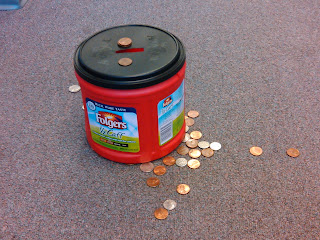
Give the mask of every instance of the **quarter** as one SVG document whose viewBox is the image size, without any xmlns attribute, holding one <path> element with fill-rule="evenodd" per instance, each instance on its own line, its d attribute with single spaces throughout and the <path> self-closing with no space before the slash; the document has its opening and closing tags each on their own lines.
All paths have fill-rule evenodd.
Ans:
<svg viewBox="0 0 320 240">
<path fill-rule="evenodd" d="M 222 149 L 221 148 L 221 144 L 218 142 L 213 142 L 210 144 L 210 148 L 215 151 Z"/>
</svg>

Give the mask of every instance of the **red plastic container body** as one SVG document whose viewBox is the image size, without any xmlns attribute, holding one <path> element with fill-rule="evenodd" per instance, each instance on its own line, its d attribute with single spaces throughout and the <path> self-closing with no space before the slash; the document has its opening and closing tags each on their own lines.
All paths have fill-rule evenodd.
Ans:
<svg viewBox="0 0 320 240">
<path fill-rule="evenodd" d="M 87 138 L 89 143 L 93 150 L 103 157 L 113 161 L 130 164 L 143 163 L 158 159 L 170 153 L 180 144 L 184 137 L 185 133 L 185 123 L 184 121 L 181 129 L 176 136 L 160 147 L 159 140 L 158 111 L 157 106 L 159 102 L 169 96 L 179 88 L 184 80 L 186 65 L 185 63 L 182 68 L 173 76 L 163 82 L 143 88 L 133 89 L 111 89 L 98 86 L 89 83 L 83 79 L 76 73 L 77 78 L 81 88 L 83 101 L 85 108 L 85 125 Z M 86 100 L 88 98 L 103 104 L 115 106 L 128 107 L 136 109 L 139 136 L 140 152 L 124 152 L 111 149 L 103 146 L 93 141 L 91 134 L 87 111 Z"/>
</svg>

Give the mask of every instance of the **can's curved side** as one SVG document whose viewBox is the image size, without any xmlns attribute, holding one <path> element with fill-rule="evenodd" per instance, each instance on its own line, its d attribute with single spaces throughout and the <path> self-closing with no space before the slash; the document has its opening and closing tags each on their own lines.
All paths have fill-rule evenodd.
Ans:
<svg viewBox="0 0 320 240">
<path fill-rule="evenodd" d="M 103 157 L 113 161 L 130 164 L 148 162 L 162 157 L 168 154 L 178 147 L 185 135 L 185 127 L 184 116 L 182 127 L 176 136 L 162 146 L 159 143 L 158 109 L 157 107 L 160 101 L 166 98 L 176 91 L 181 85 L 184 80 L 186 66 L 186 62 L 178 73 L 161 83 L 143 88 L 133 89 L 112 89 L 100 87 L 92 84 L 84 80 L 76 73 L 75 73 L 81 88 L 82 96 L 85 109 L 85 125 L 87 138 L 89 143 L 93 150 Z M 133 108 L 136 110 L 139 136 L 139 152 L 124 152 L 111 149 L 103 146 L 95 142 L 92 137 L 89 122 L 86 103 L 86 99 L 91 99 L 97 102 L 113 106 L 118 106 L 126 108 Z"/>
</svg>

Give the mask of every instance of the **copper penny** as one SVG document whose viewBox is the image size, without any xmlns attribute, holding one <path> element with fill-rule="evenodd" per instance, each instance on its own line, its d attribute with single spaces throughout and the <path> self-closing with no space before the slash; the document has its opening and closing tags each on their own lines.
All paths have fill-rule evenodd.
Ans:
<svg viewBox="0 0 320 240">
<path fill-rule="evenodd" d="M 158 166 L 153 169 L 155 170 L 153 170 L 156 175 L 161 176 L 159 175 L 164 175 L 166 172 L 166 168 L 163 166 Z"/>
<path fill-rule="evenodd" d="M 263 152 L 261 148 L 256 146 L 250 148 L 250 153 L 255 156 L 260 156 L 262 153 Z"/>
<path fill-rule="evenodd" d="M 127 58 L 121 58 L 118 62 L 119 65 L 123 66 L 127 66 L 131 65 L 133 61 L 131 60 L 133 59 Z"/>
<path fill-rule="evenodd" d="M 192 139 L 188 139 L 190 140 L 186 141 L 186 145 L 190 148 L 196 148 L 198 145 L 198 140 Z"/>
<path fill-rule="evenodd" d="M 185 119 L 185 121 L 186 125 L 190 127 L 190 126 L 194 125 L 195 121 L 191 118 L 189 118 Z"/>
<path fill-rule="evenodd" d="M 197 158 L 201 156 L 201 154 L 200 150 L 196 149 L 191 149 L 189 152 L 189 156 L 193 158 Z"/>
<path fill-rule="evenodd" d="M 188 167 L 192 169 L 195 169 L 200 167 L 200 162 L 199 161 L 195 159 L 192 159 L 188 161 Z"/>
<path fill-rule="evenodd" d="M 163 159 L 163 163 L 168 166 L 170 166 L 174 165 L 176 161 L 174 157 L 171 156 L 167 156 Z"/>
<path fill-rule="evenodd" d="M 195 118 L 199 116 L 199 112 L 194 110 L 192 110 L 188 112 L 188 116 L 192 118 Z"/>
<path fill-rule="evenodd" d="M 190 137 L 194 139 L 198 139 L 197 140 L 201 138 L 202 137 L 202 133 L 199 131 L 193 131 L 190 133 Z"/>
<path fill-rule="evenodd" d="M 202 150 L 202 155 L 206 157 L 212 157 L 214 155 L 214 151 L 210 148 L 207 148 Z"/>
<path fill-rule="evenodd" d="M 127 37 L 123 37 L 125 38 L 122 38 L 118 40 L 118 46 L 126 48 L 131 46 L 132 42 L 133 41 L 129 38 Z"/>
<path fill-rule="evenodd" d="M 160 180 L 158 178 L 154 177 L 151 177 L 147 179 L 147 185 L 150 187 L 156 187 L 160 184 Z"/>
<path fill-rule="evenodd" d="M 291 157 L 295 157 L 294 158 L 299 156 L 300 154 L 299 150 L 294 148 L 291 148 L 287 150 L 287 155 Z"/>
<path fill-rule="evenodd" d="M 151 172 L 154 168 L 154 164 L 150 162 L 146 163 L 142 163 L 140 166 L 140 170 L 143 172 Z"/>
<path fill-rule="evenodd" d="M 190 192 L 190 187 L 188 185 L 184 184 L 179 184 L 177 187 L 177 192 L 180 194 L 184 195 Z"/>
<path fill-rule="evenodd" d="M 188 154 L 189 150 L 189 148 L 183 145 L 177 148 L 177 153 L 181 155 L 185 155 Z"/>
<path fill-rule="evenodd" d="M 159 208 L 155 210 L 154 215 L 156 218 L 162 220 L 167 218 L 168 216 L 168 210 L 164 208 Z"/>
<path fill-rule="evenodd" d="M 184 139 L 183 138 L 182 142 L 186 142 L 190 139 L 190 135 L 187 133 L 186 132 Z"/>
</svg>

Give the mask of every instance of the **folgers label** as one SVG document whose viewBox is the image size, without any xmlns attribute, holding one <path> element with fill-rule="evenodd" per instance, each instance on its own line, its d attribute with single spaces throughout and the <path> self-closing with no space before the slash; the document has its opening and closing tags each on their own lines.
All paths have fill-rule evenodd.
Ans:
<svg viewBox="0 0 320 240">
<path fill-rule="evenodd" d="M 81 87 L 82 97 L 85 108 L 85 123 L 87 139 L 92 149 L 105 158 L 118 162 L 129 163 L 141 163 L 151 161 L 163 157 L 175 149 L 181 142 L 185 135 L 184 104 L 185 52 L 181 41 L 175 36 L 159 28 L 143 25 L 126 25 L 106 29 L 93 35 L 81 43 L 76 51 L 74 59 L 75 74 Z"/>
</svg>

